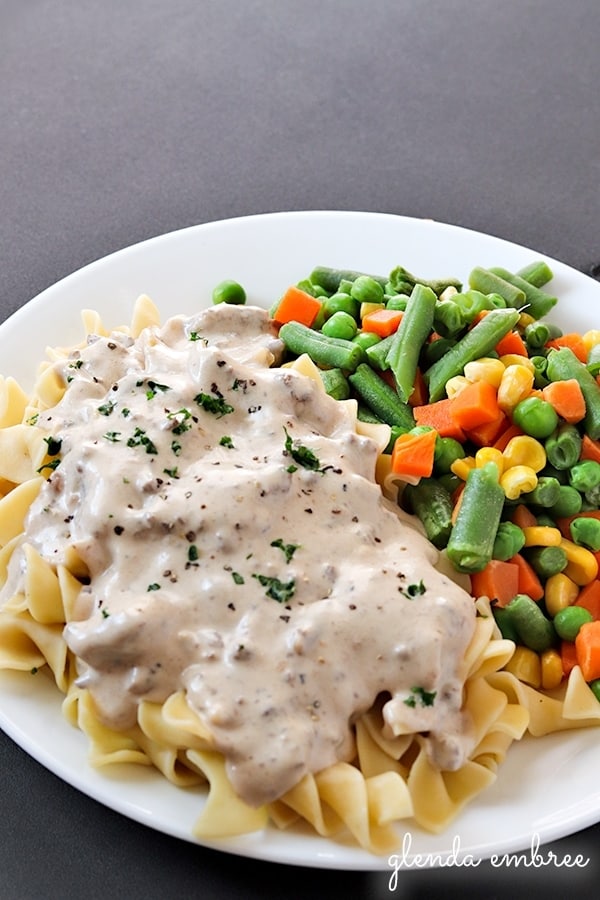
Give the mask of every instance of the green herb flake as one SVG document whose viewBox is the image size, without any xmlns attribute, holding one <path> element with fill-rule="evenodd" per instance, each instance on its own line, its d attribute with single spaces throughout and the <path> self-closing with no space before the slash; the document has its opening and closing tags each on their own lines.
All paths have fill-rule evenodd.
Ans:
<svg viewBox="0 0 600 900">
<path fill-rule="evenodd" d="M 49 456 L 56 456 L 60 452 L 62 444 L 62 439 L 58 438 L 51 437 L 47 437 L 43 439 L 47 444 L 47 452 Z"/>
<path fill-rule="evenodd" d="M 411 689 L 411 695 L 404 700 L 405 705 L 415 709 L 417 702 L 424 707 L 428 707 L 433 706 L 437 691 L 430 692 L 421 687 L 417 686 L 412 688 Z"/>
<path fill-rule="evenodd" d="M 130 409 L 126 407 L 123 407 L 121 411 L 121 415 L 126 418 L 127 417 L 130 415 Z"/>
<path fill-rule="evenodd" d="M 311 449 L 297 442 L 294 443 L 286 428 L 284 427 L 286 438 L 284 448 L 285 455 L 291 455 L 295 462 L 306 469 L 323 473 L 325 471 L 321 466 L 320 461 Z M 289 472 L 297 471 L 294 467 L 290 466 L 287 470 Z"/>
<path fill-rule="evenodd" d="M 180 435 L 192 428 L 191 424 L 188 420 L 193 417 L 189 409 L 183 408 L 177 411 L 168 413 L 167 416 L 168 419 L 175 420 L 176 424 L 172 429 L 173 434 Z"/>
<path fill-rule="evenodd" d="M 175 440 L 174 439 L 171 443 L 171 449 L 175 456 L 179 456 L 180 452 L 181 454 L 182 447 L 181 443 Z"/>
<path fill-rule="evenodd" d="M 103 608 L 101 611 L 101 614 L 104 619 L 108 618 L 110 614 L 107 610 Z"/>
<path fill-rule="evenodd" d="M 279 538 L 271 542 L 270 546 L 275 547 L 282 550 L 285 556 L 286 563 L 290 562 L 295 552 L 299 547 L 300 545 L 289 543 L 288 544 L 284 543 L 283 539 Z"/>
<path fill-rule="evenodd" d="M 148 383 L 148 388 L 146 392 L 146 398 L 149 400 L 156 396 L 158 392 L 163 392 L 170 391 L 171 387 L 151 380 Z"/>
<path fill-rule="evenodd" d="M 227 403 L 223 397 L 217 396 L 212 396 L 203 392 L 201 392 L 194 397 L 194 401 L 206 411 L 218 417 L 219 418 L 234 411 L 234 407 Z"/>
<path fill-rule="evenodd" d="M 235 571 L 231 572 L 234 583 L 237 585 L 242 585 L 246 582 L 245 581 L 244 577 L 239 573 Z"/>
<path fill-rule="evenodd" d="M 121 439 L 121 432 L 113 431 L 109 431 L 102 436 L 107 440 L 111 442 L 119 442 Z"/>
<path fill-rule="evenodd" d="M 58 467 L 60 463 L 60 459 L 56 458 L 40 466 L 36 471 L 39 475 L 46 469 L 54 470 Z"/>
<path fill-rule="evenodd" d="M 232 438 L 228 435 L 223 435 L 220 440 L 219 444 L 229 449 L 235 449 Z"/>
<path fill-rule="evenodd" d="M 116 403 L 110 400 L 98 407 L 97 410 L 101 415 L 105 416 L 109 416 L 113 411 L 115 407 Z"/>
<path fill-rule="evenodd" d="M 150 583 L 147 588 L 147 592 L 150 592 L 160 590 L 161 585 L 158 583 Z"/>
<path fill-rule="evenodd" d="M 148 436 L 144 430 L 136 427 L 134 435 L 127 440 L 127 447 L 144 446 L 147 454 L 157 454 L 158 450 L 156 446 Z"/>
<path fill-rule="evenodd" d="M 195 544 L 191 544 L 188 549 L 187 558 L 188 556 L 188 561 L 192 562 L 196 562 L 199 558 L 199 552 L 197 547 Z"/>
<path fill-rule="evenodd" d="M 414 599 L 415 597 L 423 595 L 426 591 L 426 587 L 422 579 L 417 583 L 411 584 L 406 588 L 408 589 L 401 591 L 407 599 Z"/>
<path fill-rule="evenodd" d="M 256 578 L 262 586 L 267 588 L 266 595 L 280 603 L 285 603 L 295 594 L 295 578 L 287 582 L 283 582 L 278 578 L 255 573 L 251 576 Z"/>
</svg>

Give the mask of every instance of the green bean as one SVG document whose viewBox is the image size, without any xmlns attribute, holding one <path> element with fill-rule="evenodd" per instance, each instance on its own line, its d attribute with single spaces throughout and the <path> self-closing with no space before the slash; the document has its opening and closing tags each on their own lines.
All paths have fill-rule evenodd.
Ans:
<svg viewBox="0 0 600 900">
<path fill-rule="evenodd" d="M 536 524 L 539 526 L 549 527 L 552 528 L 556 528 L 556 521 L 550 516 L 545 514 L 541 514 L 536 516 Z"/>
<path fill-rule="evenodd" d="M 503 638 L 512 641 L 516 644 L 519 643 L 519 636 L 515 627 L 512 621 L 510 613 L 504 608 L 497 605 L 492 605 L 492 611 L 494 618 Z"/>
<path fill-rule="evenodd" d="M 532 363 L 534 370 L 534 387 L 537 389 L 541 389 L 546 386 L 549 382 L 546 376 L 547 360 L 546 356 L 536 355 L 530 357 L 530 362 Z"/>
<path fill-rule="evenodd" d="M 344 400 L 350 398 L 350 386 L 344 374 L 340 368 L 335 368 L 326 370 L 320 370 L 319 373 L 327 394 L 338 400 Z"/>
<path fill-rule="evenodd" d="M 582 493 L 589 491 L 600 485 L 600 463 L 589 459 L 580 461 L 570 468 L 569 473 L 569 484 Z"/>
<path fill-rule="evenodd" d="M 330 294 L 332 294 L 338 291 L 342 282 L 349 282 L 353 283 L 357 278 L 367 273 L 351 270 L 344 270 L 321 266 L 318 266 L 314 268 L 309 277 L 310 282 L 323 288 Z M 385 277 L 374 275 L 369 275 L 369 277 L 380 284 L 383 289 L 389 280 Z"/>
<path fill-rule="evenodd" d="M 525 594 L 517 594 L 505 608 L 516 631 L 520 642 L 527 647 L 539 653 L 549 649 L 556 643 L 556 634 L 552 623 L 544 614 L 535 601 Z"/>
<path fill-rule="evenodd" d="M 557 478 L 549 476 L 539 475 L 536 487 L 531 491 L 522 495 L 521 500 L 525 503 L 543 507 L 550 507 L 558 502 L 560 495 L 560 489 L 561 485 Z"/>
<path fill-rule="evenodd" d="M 542 260 L 538 260 L 533 262 L 518 270 L 516 274 L 521 278 L 533 285 L 540 288 L 552 280 L 554 276 L 552 271 L 546 262 Z"/>
<path fill-rule="evenodd" d="M 570 605 L 561 610 L 554 616 L 553 621 L 554 628 L 558 636 L 563 640 L 574 642 L 579 631 L 582 625 L 587 623 L 593 621 L 593 616 L 587 609 L 581 606 Z"/>
<path fill-rule="evenodd" d="M 349 341 L 328 337 L 306 326 L 296 322 L 290 322 L 283 325 L 279 332 L 279 336 L 289 350 L 298 356 L 306 352 L 316 364 L 331 368 L 339 368 L 353 372 L 365 356 L 360 346 Z"/>
<path fill-rule="evenodd" d="M 246 293 L 242 285 L 233 280 L 225 280 L 216 285 L 212 292 L 212 300 L 213 304 L 225 303 L 235 305 L 243 305 L 246 301 Z"/>
<path fill-rule="evenodd" d="M 378 416 L 367 406 L 363 403 L 359 401 L 357 411 L 357 418 L 362 422 L 370 424 L 383 424 L 382 419 Z"/>
<path fill-rule="evenodd" d="M 555 433 L 546 439 L 544 446 L 549 464 L 559 470 L 565 470 L 571 468 L 579 459 L 581 451 L 582 439 L 577 428 L 573 425 L 565 423 L 559 427 Z"/>
<path fill-rule="evenodd" d="M 413 428 L 415 424 L 413 413 L 409 405 L 401 400 L 395 390 L 391 387 L 367 364 L 361 363 L 349 377 L 350 382 L 364 403 L 383 421 L 390 425 L 398 425 L 407 431 Z"/>
<path fill-rule="evenodd" d="M 415 513 L 422 523 L 427 537 L 439 550 L 446 547 L 452 528 L 452 512 L 453 506 L 450 494 L 435 478 L 421 478 L 417 485 L 406 485 L 403 494 L 403 499 L 406 503 L 409 511 Z"/>
<path fill-rule="evenodd" d="M 585 501 L 591 509 L 596 509 L 600 508 L 600 485 L 597 486 L 586 491 L 584 495 Z"/>
<path fill-rule="evenodd" d="M 430 367 L 441 358 L 446 355 L 449 350 L 456 345 L 457 341 L 453 338 L 440 337 L 425 344 L 421 355 L 422 365 L 426 368 Z"/>
<path fill-rule="evenodd" d="M 507 304 L 503 297 L 496 293 L 485 294 L 479 291 L 471 289 L 463 293 L 457 294 L 451 299 L 461 310 L 467 322 L 470 323 L 482 312 L 486 310 L 505 308 Z"/>
<path fill-rule="evenodd" d="M 432 328 L 435 308 L 437 301 L 436 295 L 430 288 L 417 284 L 414 288 L 402 320 L 389 349 L 386 360 L 396 379 L 397 391 L 401 400 L 407 402 L 413 390 L 420 352 Z"/>
<path fill-rule="evenodd" d="M 352 338 L 352 342 L 357 344 L 365 351 L 376 344 L 381 343 L 381 338 L 373 332 L 360 331 Z"/>
<path fill-rule="evenodd" d="M 573 520 L 570 525 L 570 531 L 572 539 L 577 545 L 582 546 L 591 551 L 596 552 L 600 551 L 600 520 L 592 517 L 580 517 Z"/>
<path fill-rule="evenodd" d="M 568 562 L 565 550 L 559 546 L 543 546 L 530 548 L 524 551 L 524 556 L 538 575 L 544 580 L 563 571 L 566 567 Z"/>
<path fill-rule="evenodd" d="M 527 325 L 524 331 L 524 336 L 527 347 L 531 350 L 541 350 L 547 342 L 562 335 L 562 329 L 551 323 L 539 321 L 535 321 Z"/>
<path fill-rule="evenodd" d="M 590 350 L 588 356 L 586 366 L 591 375 L 596 378 L 600 373 L 600 344 L 595 344 Z"/>
<path fill-rule="evenodd" d="M 591 439 L 596 440 L 600 437 L 600 387 L 593 376 L 588 370 L 585 364 L 579 361 L 575 355 L 569 348 L 564 347 L 560 349 L 553 349 L 548 353 L 547 375 L 551 382 L 557 381 L 568 380 L 573 378 L 578 381 L 585 399 L 586 413 L 583 423 L 584 429 Z"/>
<path fill-rule="evenodd" d="M 469 276 L 469 284 L 472 289 L 484 294 L 497 293 L 505 300 L 507 306 L 519 309 L 526 303 L 526 296 L 524 290 L 516 287 L 490 270 L 480 267 L 475 267 L 471 272 Z"/>
<path fill-rule="evenodd" d="M 498 467 L 493 463 L 488 463 L 483 466 L 472 469 L 468 474 L 459 511 L 452 529 L 447 548 L 447 556 L 458 571 L 469 573 L 481 571 L 492 558 L 494 543 L 504 504 L 505 494 L 499 483 Z"/>
<path fill-rule="evenodd" d="M 499 524 L 493 545 L 492 558 L 503 561 L 507 561 L 521 551 L 525 543 L 525 536 L 523 531 L 520 527 L 509 521 L 504 521 Z"/>
<path fill-rule="evenodd" d="M 490 271 L 524 293 L 527 306 L 526 312 L 535 319 L 539 319 L 548 314 L 557 302 L 557 297 L 547 293 L 528 281 L 519 276 L 514 274 L 503 268 L 497 267 L 492 267 Z"/>
<path fill-rule="evenodd" d="M 429 401 L 434 402 L 444 397 L 446 383 L 450 378 L 462 373 L 464 367 L 468 362 L 490 354 L 498 342 L 503 337 L 515 326 L 519 319 L 519 312 L 515 309 L 507 309 L 492 310 L 457 342 L 446 354 L 426 370 L 424 377 L 429 389 Z"/>
<path fill-rule="evenodd" d="M 558 499 L 548 510 L 549 514 L 555 518 L 569 517 L 575 515 L 581 511 L 582 503 L 582 496 L 576 489 L 568 485 L 561 485 Z"/>
<path fill-rule="evenodd" d="M 395 337 L 395 333 L 380 340 L 371 347 L 366 348 L 365 354 L 370 365 L 377 370 L 382 371 L 389 369 L 389 365 L 387 361 L 387 355 L 390 348 Z"/>
<path fill-rule="evenodd" d="M 435 307 L 434 314 L 434 328 L 437 333 L 444 337 L 454 337 L 465 328 L 467 324 L 467 320 L 461 307 L 452 300 L 444 300 L 438 302 Z"/>
<path fill-rule="evenodd" d="M 412 288 L 418 284 L 429 288 L 438 296 L 449 287 L 453 287 L 460 291 L 462 287 L 461 281 L 453 277 L 430 280 L 418 277 L 409 272 L 403 266 L 398 266 L 390 273 L 389 282 L 397 293 L 404 293 L 407 284 Z"/>
</svg>

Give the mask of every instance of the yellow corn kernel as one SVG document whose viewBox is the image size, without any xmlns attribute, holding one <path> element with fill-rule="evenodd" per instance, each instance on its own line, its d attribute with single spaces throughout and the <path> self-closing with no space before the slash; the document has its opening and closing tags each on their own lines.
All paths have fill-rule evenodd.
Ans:
<svg viewBox="0 0 600 900">
<path fill-rule="evenodd" d="M 538 482 L 537 474 L 531 467 L 523 465 L 509 467 L 500 477 L 500 484 L 508 500 L 516 500 L 524 493 L 528 493 L 536 487 Z"/>
<path fill-rule="evenodd" d="M 588 353 L 595 346 L 600 343 L 600 330 L 596 329 L 593 329 L 586 332 L 582 337 L 585 346 Z"/>
<path fill-rule="evenodd" d="M 371 302 L 362 302 L 360 306 L 360 317 L 361 321 L 367 315 L 371 313 L 379 310 L 385 308 L 385 304 L 381 303 Z"/>
<path fill-rule="evenodd" d="M 446 383 L 446 393 L 448 398 L 451 399 L 457 396 L 470 382 L 462 375 L 457 375 L 450 379 Z"/>
<path fill-rule="evenodd" d="M 451 464 L 450 468 L 453 474 L 454 474 L 465 482 L 471 469 L 475 468 L 475 461 L 474 457 L 464 457 L 466 458 L 456 460 Z"/>
<path fill-rule="evenodd" d="M 541 684 L 541 663 L 540 658 L 537 653 L 529 648 L 522 646 L 517 646 L 511 658 L 505 666 L 505 669 L 513 674 L 518 680 L 535 688 L 539 688 Z"/>
<path fill-rule="evenodd" d="M 598 563 L 594 554 L 585 548 L 563 538 L 560 545 L 565 551 L 568 560 L 567 565 L 563 571 L 570 578 L 577 584 L 581 586 L 588 584 L 596 578 L 598 574 Z"/>
<path fill-rule="evenodd" d="M 525 547 L 540 546 L 559 546 L 562 539 L 562 535 L 559 529 L 549 526 L 530 526 L 522 528 L 525 538 Z"/>
<path fill-rule="evenodd" d="M 484 357 L 467 363 L 464 368 L 464 375 L 469 382 L 485 381 L 494 387 L 498 388 L 505 370 L 505 366 L 499 359 L 490 357 Z"/>
<path fill-rule="evenodd" d="M 549 577 L 545 583 L 545 605 L 549 616 L 553 618 L 561 610 L 573 604 L 577 598 L 579 591 L 579 586 L 562 571 Z"/>
<path fill-rule="evenodd" d="M 550 649 L 540 654 L 541 682 L 541 687 L 546 690 L 553 690 L 559 686 L 563 678 L 563 668 L 560 654 L 555 649 Z"/>
<path fill-rule="evenodd" d="M 544 446 L 536 439 L 527 435 L 518 435 L 510 440 L 503 452 L 505 463 L 505 470 L 516 465 L 526 465 L 533 469 L 536 473 L 542 470 L 546 464 L 546 454 Z"/>
<path fill-rule="evenodd" d="M 495 463 L 498 468 L 499 476 L 503 473 L 505 465 L 504 457 L 502 452 L 496 448 L 492 447 L 482 447 L 475 453 L 475 463 L 476 467 L 480 468 L 490 462 Z"/>
<path fill-rule="evenodd" d="M 505 368 L 498 390 L 498 404 L 504 413 L 510 414 L 516 405 L 530 394 L 534 383 L 534 374 L 526 365 L 518 364 L 514 364 Z"/>
<path fill-rule="evenodd" d="M 505 354 L 498 358 L 500 362 L 504 365 L 505 369 L 513 365 L 524 367 L 534 374 L 535 374 L 535 367 L 532 361 L 527 357 L 517 354 Z"/>
<path fill-rule="evenodd" d="M 524 330 L 529 325 L 535 323 L 536 319 L 528 313 L 522 312 L 520 315 L 517 326 L 520 330 Z"/>
</svg>

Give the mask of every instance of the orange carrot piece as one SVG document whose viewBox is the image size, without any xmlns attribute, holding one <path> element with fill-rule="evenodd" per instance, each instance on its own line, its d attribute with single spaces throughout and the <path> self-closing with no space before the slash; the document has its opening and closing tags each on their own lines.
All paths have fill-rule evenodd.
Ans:
<svg viewBox="0 0 600 900">
<path fill-rule="evenodd" d="M 454 525 L 457 519 L 460 510 L 464 495 L 465 486 L 465 482 L 461 482 L 451 494 L 451 498 L 453 506 L 451 516 L 452 525 Z"/>
<path fill-rule="evenodd" d="M 471 593 L 476 597 L 486 596 L 496 602 L 499 607 L 506 607 L 519 591 L 519 569 L 513 562 L 492 559 L 481 572 L 471 574 Z"/>
<path fill-rule="evenodd" d="M 510 425 L 510 421 L 504 413 L 500 412 L 500 415 L 495 419 L 489 422 L 468 430 L 467 436 L 472 442 L 481 447 L 493 446 L 500 438 L 503 433 Z"/>
<path fill-rule="evenodd" d="M 586 682 L 592 681 L 600 677 L 600 621 L 591 621 L 583 624 L 580 628 L 575 639 L 575 643 L 577 662 L 580 667 L 583 677 Z"/>
<path fill-rule="evenodd" d="M 568 677 L 573 668 L 578 664 L 575 642 L 562 640 L 560 646 L 560 652 L 564 676 Z"/>
<path fill-rule="evenodd" d="M 521 554 L 516 554 L 508 561 L 515 564 L 518 569 L 519 575 L 519 593 L 526 594 L 535 601 L 541 600 L 544 595 L 544 589 L 542 584 L 534 569 Z"/>
<path fill-rule="evenodd" d="M 511 354 L 527 357 L 529 355 L 526 345 L 521 336 L 517 331 L 509 331 L 498 343 L 495 349 L 499 356 Z"/>
<path fill-rule="evenodd" d="M 582 587 L 573 605 L 583 607 L 593 616 L 594 620 L 600 620 L 600 580 L 596 579 Z"/>
<path fill-rule="evenodd" d="M 513 437 L 523 435 L 523 431 L 516 425 L 512 424 L 502 432 L 500 436 L 496 441 L 493 446 L 502 452 L 505 450 L 509 442 Z"/>
<path fill-rule="evenodd" d="M 488 424 L 498 418 L 501 412 L 497 402 L 497 389 L 487 381 L 476 381 L 468 384 L 452 399 L 450 408 L 452 417 L 464 431 L 468 431 L 481 425 Z"/>
<path fill-rule="evenodd" d="M 384 308 L 366 314 L 361 321 L 361 326 L 362 330 L 375 334 L 383 338 L 392 335 L 398 328 L 403 316 L 403 311 Z"/>
<path fill-rule="evenodd" d="M 587 350 L 585 344 L 581 335 L 577 333 L 568 333 L 556 338 L 548 341 L 545 346 L 550 349 L 557 349 L 566 348 L 570 349 L 581 362 L 587 363 Z"/>
<path fill-rule="evenodd" d="M 428 396 L 428 389 L 421 370 L 417 367 L 413 390 L 408 400 L 408 402 L 411 407 L 421 406 L 427 404 Z"/>
<path fill-rule="evenodd" d="M 451 414 L 451 407 L 452 401 L 446 398 L 430 404 L 426 404 L 413 407 L 413 414 L 417 425 L 425 425 L 434 428 L 441 437 L 451 437 L 462 443 L 466 438 L 465 434 L 462 428 L 456 423 Z"/>
<path fill-rule="evenodd" d="M 600 441 L 591 439 L 588 435 L 584 434 L 582 440 L 582 446 L 580 456 L 580 460 L 588 459 L 600 462 Z"/>
<path fill-rule="evenodd" d="M 429 477 L 433 470 L 435 445 L 437 437 L 436 431 L 432 430 L 418 434 L 402 434 L 396 439 L 392 452 L 391 467 L 393 473 L 418 477 Z"/>
<path fill-rule="evenodd" d="M 298 322 L 308 327 L 312 326 L 321 308 L 321 302 L 292 284 L 284 293 L 273 315 L 274 321 L 281 325 L 291 321 Z"/>
<path fill-rule="evenodd" d="M 537 520 L 535 516 L 525 504 L 518 504 L 513 511 L 511 521 L 520 528 L 533 527 L 537 525 Z"/>
<path fill-rule="evenodd" d="M 557 414 L 569 423 L 574 424 L 582 420 L 586 412 L 586 403 L 580 385 L 576 379 L 568 379 L 563 381 L 551 382 L 542 389 L 542 397 L 553 406 Z"/>
</svg>

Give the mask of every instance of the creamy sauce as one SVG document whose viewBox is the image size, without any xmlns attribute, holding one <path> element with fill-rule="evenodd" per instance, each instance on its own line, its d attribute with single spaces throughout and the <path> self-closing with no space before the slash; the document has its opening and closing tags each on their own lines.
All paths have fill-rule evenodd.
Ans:
<svg viewBox="0 0 600 900">
<path fill-rule="evenodd" d="M 90 570 L 90 583 L 81 590 L 73 620 L 65 626 L 65 640 L 78 659 L 80 684 L 90 690 L 103 722 L 119 730 L 133 725 L 140 700 L 162 701 L 181 688 L 226 759 L 230 780 L 241 797 L 255 805 L 275 799 L 309 773 L 354 755 L 350 723 L 383 695 L 383 717 L 389 734 L 426 731 L 431 757 L 440 768 L 457 769 L 472 746 L 468 725 L 461 710 L 464 654 L 474 629 L 475 612 L 471 597 L 433 566 L 438 554 L 384 499 L 373 477 L 377 451 L 374 441 L 356 434 L 350 409 L 326 396 L 310 378 L 272 365 L 281 347 L 262 310 L 221 305 L 190 319 L 172 318 L 160 329 L 147 329 L 137 341 L 118 333 L 93 339 L 62 367 L 68 386 L 61 404 L 39 416 L 38 425 L 61 441 L 60 462 L 32 506 L 25 537 L 48 561 L 59 565 L 72 545 Z M 14 591 L 23 561 L 15 552 L 7 588 Z"/>
</svg>

